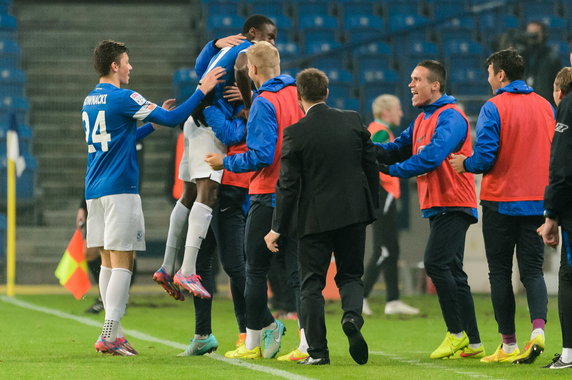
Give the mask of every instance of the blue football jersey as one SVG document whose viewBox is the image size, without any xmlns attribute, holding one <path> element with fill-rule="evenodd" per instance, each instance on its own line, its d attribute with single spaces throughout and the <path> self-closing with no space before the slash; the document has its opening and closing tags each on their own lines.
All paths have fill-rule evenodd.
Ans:
<svg viewBox="0 0 572 380">
<path fill-rule="evenodd" d="M 126 89 L 122 89 L 108 83 L 100 83 L 88 95 L 84 101 L 82 111 L 82 119 L 88 150 L 87 170 L 85 180 L 85 199 L 92 199 L 107 195 L 139 192 L 138 184 L 139 172 L 136 149 L 136 138 L 137 120 L 145 120 L 157 106 L 136 92 Z"/>
<path fill-rule="evenodd" d="M 210 61 L 206 70 L 203 76 L 215 67 L 223 67 L 226 72 L 225 76 L 223 77 L 225 81 L 216 85 L 214 91 L 213 105 L 218 105 L 228 118 L 233 118 L 233 114 L 234 108 L 227 100 L 223 98 L 223 93 L 225 90 L 225 86 L 233 86 L 235 83 L 234 66 L 238 55 L 252 45 L 252 42 L 246 40 L 238 45 L 221 49 Z"/>
</svg>

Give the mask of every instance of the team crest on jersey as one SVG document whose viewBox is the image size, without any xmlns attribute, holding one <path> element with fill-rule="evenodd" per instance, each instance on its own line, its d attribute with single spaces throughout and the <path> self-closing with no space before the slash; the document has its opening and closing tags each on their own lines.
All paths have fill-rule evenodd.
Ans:
<svg viewBox="0 0 572 380">
<path fill-rule="evenodd" d="M 557 123 L 555 129 L 556 132 L 560 132 L 561 133 L 568 129 L 569 127 L 568 125 L 561 123 Z"/>
<path fill-rule="evenodd" d="M 134 92 L 129 96 L 139 105 L 143 105 L 146 101 L 146 100 L 143 96 L 136 92 Z"/>
</svg>

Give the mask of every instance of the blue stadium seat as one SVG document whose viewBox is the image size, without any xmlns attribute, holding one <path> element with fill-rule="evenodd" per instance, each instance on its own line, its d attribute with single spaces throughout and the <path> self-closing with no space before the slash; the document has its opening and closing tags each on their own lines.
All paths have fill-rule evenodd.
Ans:
<svg viewBox="0 0 572 380">
<path fill-rule="evenodd" d="M 475 23 L 473 18 L 469 16 L 465 17 L 455 18 L 448 20 L 436 28 L 439 38 L 442 43 L 446 43 L 449 41 L 457 39 L 475 39 Z"/>
<path fill-rule="evenodd" d="M 300 58 L 300 50 L 299 45 L 293 42 L 286 42 L 281 40 L 275 43 L 278 50 L 282 61 L 284 60 Z"/>
<path fill-rule="evenodd" d="M 535 21 L 539 21 L 546 25 L 548 31 L 548 35 L 554 38 L 555 41 L 562 40 L 567 33 L 567 27 L 565 19 L 557 16 L 551 15 L 537 15 L 535 16 L 530 16 L 527 18 L 527 22 Z"/>
<path fill-rule="evenodd" d="M 402 0 L 398 1 L 384 1 L 382 7 L 383 5 L 383 10 L 388 20 L 395 16 L 400 16 L 404 15 L 408 16 L 421 15 L 420 5 L 420 1 L 408 0 Z"/>
<path fill-rule="evenodd" d="M 313 54 L 317 54 L 327 52 L 336 48 L 338 48 L 342 45 L 338 42 L 325 40 L 321 41 L 309 40 L 304 45 L 304 54 L 310 55 Z"/>
<path fill-rule="evenodd" d="M 330 96 L 327 101 L 328 105 L 334 108 L 349 110 L 360 111 L 360 102 L 358 99 L 351 97 L 340 97 Z"/>
<path fill-rule="evenodd" d="M 466 1 L 460 0 L 429 0 L 427 4 L 428 4 L 429 8 L 429 12 L 434 20 L 444 20 L 465 15 L 468 10 L 467 7 Z"/>
<path fill-rule="evenodd" d="M 426 17 L 422 16 L 412 15 L 407 15 L 401 14 L 399 15 L 391 16 L 388 22 L 388 28 L 390 32 L 395 33 L 402 32 L 407 37 L 411 39 L 418 40 L 422 40 L 427 38 L 426 26 L 429 21 Z"/>
<path fill-rule="evenodd" d="M 479 95 L 486 96 L 491 94 L 491 89 L 487 79 L 487 72 L 481 67 L 468 68 L 462 67 L 455 67 L 453 66 L 449 73 L 449 81 L 451 89 L 450 94 L 455 96 L 460 95 Z"/>
<path fill-rule="evenodd" d="M 349 15 L 377 15 L 379 14 L 377 6 L 378 1 L 348 0 L 337 0 L 337 6 L 338 14 L 345 17 Z"/>
<path fill-rule="evenodd" d="M 326 0 L 296 0 L 292 2 L 293 14 L 299 17 L 306 15 L 323 16 L 332 14 L 333 6 L 333 2 Z"/>
<path fill-rule="evenodd" d="M 517 3 L 520 9 L 520 13 L 524 19 L 529 20 L 535 18 L 556 15 L 559 9 L 559 0 L 521 0 Z M 566 4 L 566 1 L 562 2 Z"/>
<path fill-rule="evenodd" d="M 17 20 L 14 16 L 7 14 L 0 14 L 0 39 L 15 39 L 15 35 L 18 25 Z"/>
<path fill-rule="evenodd" d="M 354 96 L 354 88 L 352 84 L 345 83 L 341 83 L 333 82 L 333 81 L 329 83 L 329 90 L 330 96 L 328 97 L 343 98 L 348 98 Z"/>
<path fill-rule="evenodd" d="M 209 1 L 202 0 L 201 3 L 202 13 L 203 17 L 208 17 L 216 15 L 224 16 L 229 15 L 243 15 L 243 8 L 241 0 L 207 0 Z"/>
<path fill-rule="evenodd" d="M 426 59 L 433 59 L 440 60 L 440 54 L 438 46 L 434 43 L 421 40 L 416 41 L 411 41 L 409 45 L 405 48 L 401 49 L 396 46 L 395 50 L 398 54 L 397 60 L 399 64 L 399 68 L 402 76 L 408 80 L 411 72 L 417 63 Z"/>
<path fill-rule="evenodd" d="M 339 30 L 338 27 L 338 21 L 336 17 L 325 15 L 321 15 L 305 14 L 299 17 L 298 25 L 299 31 L 303 41 L 307 41 L 307 37 L 313 40 L 322 41 L 339 41 L 338 34 Z"/>
<path fill-rule="evenodd" d="M 24 95 L 24 90 L 26 82 L 26 78 L 24 72 L 18 69 L 12 68 L 0 68 L 0 97 L 12 96 L 15 97 Z"/>
<path fill-rule="evenodd" d="M 23 125 L 28 123 L 27 117 L 29 109 L 29 104 L 26 98 L 19 96 L 5 96 L 0 98 L 0 123 L 8 125 L 10 121 L 10 115 L 15 113 L 17 121 L 19 125 Z"/>
<path fill-rule="evenodd" d="M 379 68 L 368 68 L 360 71 L 359 76 L 359 80 L 361 84 L 368 83 L 377 83 L 379 82 L 396 84 L 398 81 L 398 75 L 397 71 L 389 69 Z"/>
<path fill-rule="evenodd" d="M 233 14 L 229 15 L 223 15 L 216 14 L 207 16 L 207 28 L 206 28 L 209 39 L 211 39 L 229 35 L 239 33 L 242 29 L 242 27 L 245 20 L 241 17 Z"/>
<path fill-rule="evenodd" d="M 31 201 L 34 199 L 37 168 L 37 160 L 31 155 L 23 155 L 27 166 L 21 176 L 16 178 L 16 193 L 17 201 Z M 6 197 L 7 183 L 6 170 L 7 166 L 6 157 L 0 160 L 0 197 Z"/>
<path fill-rule="evenodd" d="M 378 42 L 359 46 L 352 51 L 353 59 L 353 67 L 356 72 L 366 68 L 391 68 L 393 65 L 393 51 L 390 45 L 382 42 Z"/>
<path fill-rule="evenodd" d="M 17 42 L 12 40 L 0 40 L 0 67 L 10 67 L 15 68 L 19 67 L 20 57 L 20 48 Z"/>
<path fill-rule="evenodd" d="M 479 28 L 482 36 L 494 34 L 495 35 L 499 34 L 499 31 L 503 31 L 507 29 L 516 29 L 520 28 L 520 20 L 516 16 L 504 13 L 505 12 L 487 12 L 489 11 L 478 14 L 479 24 Z"/>
<path fill-rule="evenodd" d="M 174 89 L 176 99 L 179 101 L 183 101 L 193 94 L 196 89 L 199 79 L 193 68 L 183 68 L 176 71 L 173 75 L 173 79 L 172 81 Z"/>
<path fill-rule="evenodd" d="M 485 54 L 485 48 L 480 44 L 471 40 L 457 40 L 455 41 L 450 41 L 443 46 L 443 53 L 450 67 L 478 67 L 482 66 L 482 61 Z"/>
<path fill-rule="evenodd" d="M 568 42 L 560 41 L 549 41 L 548 43 L 560 58 L 563 66 L 570 66 L 570 46 Z"/>
<path fill-rule="evenodd" d="M 287 16 L 287 11 L 283 1 L 277 0 L 264 0 L 262 1 L 258 0 L 253 1 L 248 1 L 248 15 L 261 14 L 271 18 L 278 16 Z"/>
<path fill-rule="evenodd" d="M 347 14 L 344 18 L 344 28 L 347 42 L 355 42 L 374 39 L 383 37 L 383 34 L 385 30 L 385 25 L 384 20 L 380 17 L 362 14 L 363 15 L 355 14 Z"/>
</svg>

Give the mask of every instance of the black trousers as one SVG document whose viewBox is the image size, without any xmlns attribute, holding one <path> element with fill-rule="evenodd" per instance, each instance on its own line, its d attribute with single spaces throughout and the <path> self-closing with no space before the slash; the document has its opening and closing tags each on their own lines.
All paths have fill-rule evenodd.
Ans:
<svg viewBox="0 0 572 380">
<path fill-rule="evenodd" d="M 259 330 L 272 323 L 274 319 L 268 307 L 267 286 L 267 277 L 274 254 L 268 250 L 263 237 L 270 231 L 272 224 L 273 205 L 272 194 L 264 194 L 262 195 L 250 195 L 250 207 L 246 223 L 245 249 L 246 253 L 246 287 L 245 291 L 247 327 L 253 330 Z M 284 252 L 284 257 L 289 285 L 294 289 L 297 299 L 299 299 L 299 281 L 297 263 L 297 241 L 292 239 L 282 238 L 278 242 L 280 251 Z"/>
<path fill-rule="evenodd" d="M 396 201 L 391 195 L 390 201 L 388 199 L 389 193 L 382 188 L 379 193 L 379 203 L 380 207 L 377 212 L 377 220 L 372 224 L 373 236 L 373 252 L 365 268 L 365 272 L 363 280 L 364 284 L 364 297 L 367 298 L 370 294 L 382 270 L 386 288 L 386 302 L 399 299 L 398 276 L 398 268 L 399 250 L 397 220 L 397 212 Z M 388 206 L 386 206 L 386 202 L 390 202 Z"/>
<path fill-rule="evenodd" d="M 547 291 L 543 274 L 544 252 L 544 245 L 536 230 L 544 221 L 543 216 L 511 216 L 501 214 L 489 207 L 483 206 L 483 232 L 485 247 L 489 270 L 489 278 L 491 286 L 491 296 L 499 333 L 504 334 L 514 334 L 516 330 L 515 325 L 515 299 L 512 284 L 512 274 L 513 258 L 516 246 L 516 255 L 521 281 L 525 287 L 529 311 L 531 320 L 547 318 Z"/>
<path fill-rule="evenodd" d="M 354 318 L 359 328 L 364 324 L 361 314 L 363 303 L 363 284 L 362 279 L 364 267 L 365 224 L 356 224 L 332 231 L 304 236 L 299 240 L 299 258 L 301 306 L 301 319 L 309 347 L 308 352 L 312 358 L 328 358 L 329 354 L 326 336 L 326 327 L 324 317 L 324 300 L 322 292 L 326 284 L 326 275 L 331 259 L 332 252 L 334 252 L 337 271 L 335 281 L 340 293 L 343 312 L 342 321 L 346 318 Z"/>
<path fill-rule="evenodd" d="M 465 239 L 467 229 L 472 222 L 472 218 L 463 212 L 450 212 L 430 218 L 430 233 L 425 252 L 424 263 L 426 272 L 435 285 L 443 317 L 449 332 L 453 333 L 466 332 L 471 343 L 479 343 L 480 339 L 472 295 L 463 266 Z"/>
<path fill-rule="evenodd" d="M 563 348 L 572 348 L 572 244 L 571 240 L 572 236 L 572 230 L 567 230 L 562 227 L 562 241 L 561 260 L 559 272 L 558 306 L 562 334 Z"/>
<path fill-rule="evenodd" d="M 220 256 L 221 263 L 224 270 L 230 278 L 230 288 L 233 301 L 235 315 L 239 331 L 243 333 L 246 331 L 246 304 L 244 295 L 246 278 L 244 244 L 245 216 L 242 207 L 247 195 L 248 189 L 227 185 L 220 185 L 219 202 L 213 211 L 213 217 L 207 236 L 203 242 L 197 260 L 197 272 L 202 278 L 202 284 L 209 293 L 213 294 L 214 288 L 213 262 L 217 246 Z M 198 297 L 193 297 L 195 309 L 195 334 L 202 335 L 207 335 L 211 333 L 211 319 L 212 299 L 202 299 Z"/>
</svg>

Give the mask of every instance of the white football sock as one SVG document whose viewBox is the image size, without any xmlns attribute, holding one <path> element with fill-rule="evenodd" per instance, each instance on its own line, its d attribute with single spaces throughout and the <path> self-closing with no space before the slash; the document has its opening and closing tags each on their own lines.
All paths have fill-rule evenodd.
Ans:
<svg viewBox="0 0 572 380">
<path fill-rule="evenodd" d="M 188 226 L 186 239 L 184 256 L 181 268 L 181 273 L 186 276 L 191 275 L 196 273 L 196 261 L 202 241 L 206 237 L 212 216 L 212 209 L 204 204 L 195 201 L 190 211 L 188 219 Z"/>
<path fill-rule="evenodd" d="M 119 326 L 119 322 L 118 321 L 110 320 L 106 319 L 104 322 L 103 329 L 102 328 L 101 338 L 105 339 L 107 341 L 113 342 L 116 340 L 117 336 L 117 331 Z"/>
<path fill-rule="evenodd" d="M 565 363 L 569 363 L 572 362 L 572 348 L 563 348 L 560 360 Z"/>
<path fill-rule="evenodd" d="M 112 269 L 108 267 L 101 266 L 100 268 L 99 281 L 99 286 L 100 296 L 105 308 L 106 306 L 106 294 L 110 278 L 111 278 Z"/>
<path fill-rule="evenodd" d="M 257 347 L 261 346 L 261 342 L 262 330 L 253 330 L 246 328 L 246 335 L 247 333 L 245 344 L 247 350 L 251 350 Z"/>
<path fill-rule="evenodd" d="M 300 338 L 300 342 L 298 348 L 299 351 L 303 353 L 307 353 L 308 348 L 308 344 L 306 339 L 304 329 L 300 329 L 299 334 Z"/>
<path fill-rule="evenodd" d="M 544 335 L 544 330 L 540 328 L 535 328 L 531 333 L 531 340 L 535 338 L 538 335 Z"/>
<path fill-rule="evenodd" d="M 189 215 L 190 210 L 179 201 L 177 201 L 171 213 L 168 233 L 165 250 L 164 259 L 162 266 L 164 267 L 168 274 L 174 275 L 177 253 L 182 243 L 183 231 Z"/>
<path fill-rule="evenodd" d="M 123 316 L 124 315 L 129 296 L 129 287 L 132 274 L 130 270 L 123 268 L 113 268 L 106 294 L 105 320 L 120 321 Z"/>
<path fill-rule="evenodd" d="M 507 354 L 511 354 L 514 350 L 518 348 L 518 344 L 516 343 L 512 343 L 508 344 L 504 343 L 502 345 L 502 350 Z"/>
</svg>

